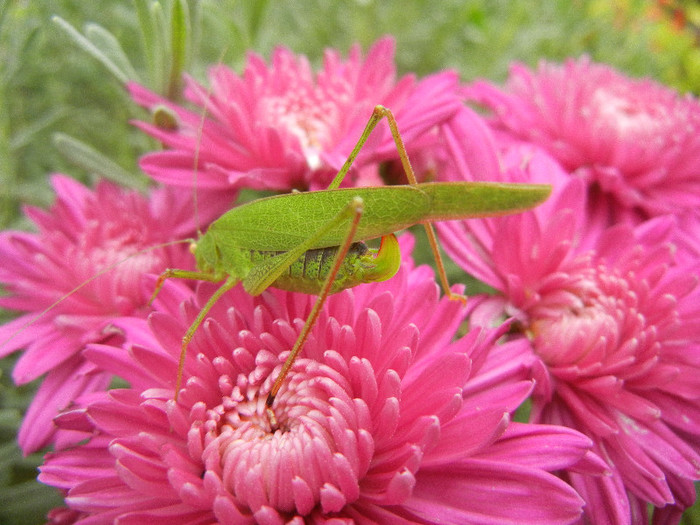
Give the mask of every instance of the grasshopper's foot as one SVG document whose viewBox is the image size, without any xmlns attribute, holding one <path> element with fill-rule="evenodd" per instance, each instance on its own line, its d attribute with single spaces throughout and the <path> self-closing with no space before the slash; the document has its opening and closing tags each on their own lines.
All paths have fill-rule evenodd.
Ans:
<svg viewBox="0 0 700 525">
<path fill-rule="evenodd" d="M 148 306 L 151 307 L 156 298 L 159 294 L 166 280 L 174 277 L 175 269 L 166 269 L 159 277 L 156 283 L 155 289 L 148 302 Z"/>
<path fill-rule="evenodd" d="M 268 407 L 266 409 L 266 413 L 270 427 L 270 431 L 271 433 L 275 433 L 279 429 L 279 425 L 274 412 L 272 408 Z"/>
<path fill-rule="evenodd" d="M 279 425 L 276 416 L 272 407 L 275 399 L 275 394 L 269 393 L 265 403 L 266 406 L 265 411 L 267 415 L 270 426 L 270 431 L 273 433 L 279 430 Z"/>
<path fill-rule="evenodd" d="M 461 302 L 464 307 L 467 303 L 467 296 L 466 296 L 462 294 L 458 294 L 451 292 L 447 294 L 449 300 L 457 301 Z"/>
<path fill-rule="evenodd" d="M 271 392 L 266 399 L 266 412 L 270 426 L 270 431 L 273 433 L 279 430 L 279 425 L 276 416 L 272 407 L 275 397 Z"/>
</svg>

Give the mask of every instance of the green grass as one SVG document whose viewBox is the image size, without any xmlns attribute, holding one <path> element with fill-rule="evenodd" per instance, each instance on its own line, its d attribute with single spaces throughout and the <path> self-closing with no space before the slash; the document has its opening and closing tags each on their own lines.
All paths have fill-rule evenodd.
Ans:
<svg viewBox="0 0 700 525">
<path fill-rule="evenodd" d="M 284 45 L 320 63 L 323 48 L 334 47 L 344 52 L 357 41 L 365 48 L 382 35 L 393 34 L 397 41 L 397 62 L 399 74 L 414 72 L 422 76 L 446 67 L 457 70 L 465 81 L 482 76 L 499 82 L 506 77 L 509 64 L 517 60 L 533 66 L 541 59 L 558 60 L 587 53 L 595 60 L 609 63 L 634 76 L 648 76 L 671 83 L 681 90 L 700 91 L 698 47 L 690 30 L 676 30 L 667 19 L 657 17 L 651 3 L 637 0 L 610 3 L 600 0 L 556 1 L 508 0 L 378 1 L 237 2 L 232 0 L 202 0 L 181 19 L 188 31 L 181 54 L 174 60 L 165 30 L 172 2 L 164 0 L 146 31 L 139 24 L 134 6 L 153 7 L 154 2 L 57 0 L 52 2 L 7 1 L 0 3 L 0 213 L 2 229 L 28 227 L 20 212 L 21 204 L 48 205 L 53 199 L 47 175 L 61 171 L 87 182 L 94 178 L 94 171 L 74 164 L 58 150 L 56 133 L 67 135 L 93 148 L 127 172 L 136 174 L 138 157 L 157 145 L 127 123 L 141 113 L 130 102 L 121 81 L 93 56 L 83 51 L 51 17 L 56 15 L 80 31 L 109 44 L 109 33 L 116 38 L 139 80 L 159 92 L 175 91 L 181 68 L 203 81 L 208 65 L 222 61 L 240 70 L 249 49 L 268 57 L 275 45 Z M 0 505 L 0 523 L 40 523 L 46 510 L 58 502 L 53 491 L 30 480 L 41 457 L 22 458 L 12 444 L 15 428 L 33 390 L 13 388 L 9 376 L 12 361 L 4 360 L 0 386 L 0 501 L 12 502 L 11 506 Z M 685 523 L 700 523 L 698 506 Z"/>
</svg>

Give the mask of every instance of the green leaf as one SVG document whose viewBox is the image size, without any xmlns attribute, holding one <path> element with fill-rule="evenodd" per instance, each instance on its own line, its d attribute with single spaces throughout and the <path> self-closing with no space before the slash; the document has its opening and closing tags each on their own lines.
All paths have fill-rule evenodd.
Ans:
<svg viewBox="0 0 700 525">
<path fill-rule="evenodd" d="M 58 16 L 53 16 L 52 20 L 72 38 L 76 44 L 99 61 L 122 83 L 128 82 L 129 78 L 128 73 L 124 71 L 109 57 L 99 48 L 77 30 L 68 22 Z"/>
<path fill-rule="evenodd" d="M 8 487 L 4 487 L 0 494 L 0 522 L 17 524 L 28 523 L 40 523 L 50 509 L 62 505 L 62 498 L 57 490 L 32 480 Z"/>
<path fill-rule="evenodd" d="M 189 10 L 186 0 L 175 0 L 173 4 L 171 16 L 171 62 L 170 75 L 168 86 L 167 97 L 172 100 L 179 100 L 182 87 L 182 76 L 188 56 L 190 31 Z"/>
<path fill-rule="evenodd" d="M 10 149 L 13 153 L 22 148 L 30 144 L 41 131 L 48 129 L 64 116 L 65 112 L 61 110 L 55 110 L 39 116 L 35 121 L 30 122 L 24 127 L 15 132 L 9 143 Z"/>
<path fill-rule="evenodd" d="M 157 62 L 159 76 L 155 79 L 158 92 L 162 94 L 166 93 L 167 80 L 166 77 L 166 65 L 169 61 L 168 38 L 166 27 L 165 16 L 161 4 L 157 2 L 152 5 L 150 10 L 153 23 L 153 33 L 155 41 L 155 58 Z"/>
<path fill-rule="evenodd" d="M 62 133 L 56 133 L 53 138 L 55 145 L 59 151 L 75 164 L 91 172 L 102 176 L 119 184 L 138 189 L 142 191 L 148 188 L 148 184 L 145 178 L 133 174 L 124 169 L 102 154 L 90 146 L 74 138 Z"/>
<path fill-rule="evenodd" d="M 138 74 L 132 65 L 120 44 L 113 34 L 108 31 L 103 27 L 94 23 L 87 23 L 85 31 L 87 38 L 110 60 L 112 64 L 126 75 L 127 79 L 140 82 Z"/>
<path fill-rule="evenodd" d="M 158 36 L 162 34 L 163 28 L 158 26 L 158 21 L 163 17 L 156 14 L 156 9 L 160 10 L 159 4 L 152 4 L 150 0 L 132 0 L 135 6 L 140 29 L 141 36 L 143 40 L 144 50 L 150 76 L 151 86 L 162 86 L 164 75 L 163 59 L 162 38 Z"/>
<path fill-rule="evenodd" d="M 6 437 L 5 434 L 14 434 L 21 422 L 21 416 L 19 410 L 12 408 L 2 407 L 4 408 L 0 408 L 0 438 Z M 3 404 L 5 401 L 3 398 Z"/>
<path fill-rule="evenodd" d="M 10 484 L 12 475 L 12 468 L 19 455 L 18 449 L 14 442 L 7 442 L 0 445 L 0 487 L 6 486 Z"/>
</svg>

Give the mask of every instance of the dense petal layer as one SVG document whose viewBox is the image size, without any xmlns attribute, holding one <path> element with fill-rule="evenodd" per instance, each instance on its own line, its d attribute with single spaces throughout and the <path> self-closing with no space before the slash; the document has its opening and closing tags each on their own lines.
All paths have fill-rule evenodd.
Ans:
<svg viewBox="0 0 700 525">
<path fill-rule="evenodd" d="M 352 48 L 346 61 L 333 49 L 326 52 L 322 70 L 314 74 L 306 58 L 281 47 L 274 51 L 269 65 L 258 55 L 250 54 L 242 76 L 223 66 L 213 67 L 210 72 L 211 89 L 206 89 L 191 79 L 187 81 L 186 98 L 207 113 L 205 120 L 196 112 L 179 107 L 135 84 L 129 87 L 135 102 L 152 110 L 165 106 L 177 116 L 178 125 L 173 129 L 142 122 L 135 124 L 166 145 L 167 150 L 146 155 L 141 161 L 142 169 L 158 180 L 170 185 L 202 187 L 235 193 L 240 188 L 280 190 L 325 188 L 345 161 L 360 137 L 375 105 L 383 104 L 394 112 L 407 147 L 412 153 L 435 144 L 434 129 L 447 120 L 461 107 L 455 73 L 442 72 L 418 81 L 409 75 L 396 81 L 394 62 L 394 40 L 383 37 L 363 57 L 358 46 Z M 378 183 L 377 162 L 399 158 L 389 129 L 381 124 L 366 144 L 354 164 L 355 184 Z M 193 176 L 195 161 L 197 173 Z"/>
<path fill-rule="evenodd" d="M 156 190 L 148 197 L 136 192 L 122 189 L 108 182 L 100 182 L 94 191 L 65 176 L 56 175 L 52 180 L 58 199 L 49 211 L 28 207 L 25 212 L 38 228 L 38 233 L 7 231 L 0 233 L 0 280 L 8 294 L 0 298 L 0 306 L 27 313 L 0 328 L 1 356 L 20 349 L 24 350 L 13 372 L 15 383 L 24 384 L 48 373 L 46 382 L 32 403 L 19 434 L 20 445 L 27 454 L 52 441 L 56 429 L 51 420 L 58 410 L 69 405 L 72 399 L 92 390 L 105 387 L 109 380 L 92 365 L 85 367 L 80 354 L 87 344 L 119 336 L 108 327 L 114 317 L 146 314 L 149 291 L 145 290 L 142 281 L 144 274 L 161 272 L 170 266 L 187 268 L 191 263 L 181 238 L 194 233 L 195 227 L 192 217 L 192 201 L 189 194 L 170 189 Z M 209 196 L 203 202 L 214 205 L 220 198 Z"/>
<path fill-rule="evenodd" d="M 559 160 L 565 169 L 587 181 L 591 190 L 591 208 L 608 207 L 611 217 L 631 217 L 640 210 L 646 216 L 697 208 L 700 203 L 700 183 L 697 176 L 700 166 L 700 103 L 691 96 L 682 96 L 650 80 L 630 79 L 606 65 L 593 63 L 586 57 L 576 60 L 569 60 L 563 64 L 541 63 L 536 72 L 519 64 L 513 65 L 505 90 L 480 80 L 465 89 L 466 97 L 493 109 L 496 126 L 520 140 L 526 140 L 542 147 Z"/>
<path fill-rule="evenodd" d="M 76 433 L 92 426 L 94 437 L 83 445 L 53 454 L 42 468 L 41 481 L 67 490 L 66 503 L 92 520 L 161 521 L 169 518 L 187 522 L 291 522 L 329 523 L 333 520 L 460 523 L 462 518 L 525 521 L 520 509 L 502 504 L 518 493 L 529 516 L 567 523 L 581 514 L 581 499 L 549 470 L 571 468 L 585 459 L 588 440 L 579 434 L 539 428 L 538 432 L 506 434 L 510 413 L 529 393 L 533 384 L 525 380 L 532 355 L 522 352 L 523 343 L 508 344 L 491 362 L 491 352 L 508 327 L 477 329 L 453 341 L 465 313 L 459 302 L 440 299 L 432 273 L 407 261 L 393 280 L 332 295 L 270 410 L 264 400 L 311 307 L 310 297 L 272 290 L 253 298 L 238 287 L 222 297 L 195 335 L 185 360 L 185 384 L 176 402 L 172 400 L 181 333 L 215 289 L 208 284 L 200 285 L 196 298 L 180 283 L 167 283 L 148 322 L 126 318 L 118 322 L 126 338 L 128 352 L 110 352 L 105 345 L 92 345 L 85 356 L 132 381 L 135 388 L 86 397 L 84 409 L 74 410 L 57 419 L 57 424 Z M 457 489 L 475 489 L 475 496 L 456 500 Z M 551 508 L 538 494 L 546 490 L 558 508 Z M 550 456 L 543 462 L 540 447 L 550 450 Z M 513 463 L 508 451 L 524 457 Z"/>
<path fill-rule="evenodd" d="M 504 315 L 515 316 L 519 334 L 511 334 L 530 345 L 539 363 L 535 362 L 532 421 L 569 426 L 587 433 L 609 464 L 614 479 L 575 474 L 569 479 L 587 500 L 590 517 L 612 516 L 625 522 L 645 508 L 641 501 L 668 508 L 684 500 L 685 484 L 700 478 L 700 450 L 698 443 L 700 343 L 698 325 L 700 314 L 699 263 L 675 217 L 658 217 L 636 225 L 625 223 L 609 226 L 588 214 L 587 197 L 581 180 L 569 178 L 538 149 L 509 143 L 501 147 L 505 166 L 499 180 L 510 181 L 523 175 L 535 182 L 548 181 L 554 185 L 552 197 L 542 206 L 518 216 L 438 224 L 446 250 L 462 266 L 493 286 L 500 296 L 482 302 L 472 320 L 487 324 Z M 455 163 L 455 174 L 471 181 L 475 176 L 472 171 Z M 456 155 L 466 147 L 455 141 L 451 154 Z M 508 166 L 524 166 L 519 172 Z"/>
</svg>

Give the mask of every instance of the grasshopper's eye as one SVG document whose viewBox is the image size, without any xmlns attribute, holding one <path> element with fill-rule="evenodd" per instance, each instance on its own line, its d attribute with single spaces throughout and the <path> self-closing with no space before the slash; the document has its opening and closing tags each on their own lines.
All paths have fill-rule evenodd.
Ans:
<svg viewBox="0 0 700 525">
<path fill-rule="evenodd" d="M 193 241 L 189 246 L 189 251 L 194 255 L 196 251 L 197 247 L 197 243 Z"/>
</svg>

